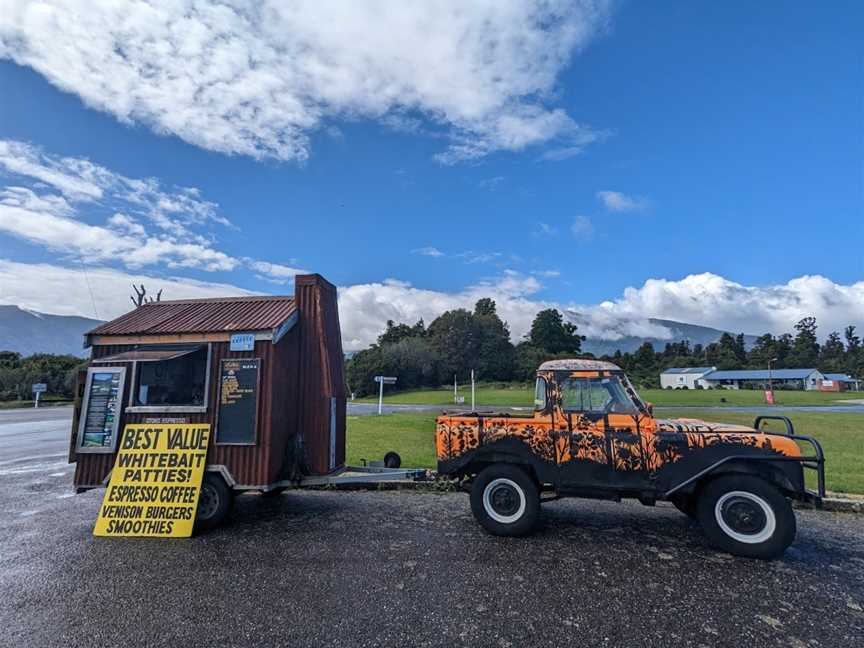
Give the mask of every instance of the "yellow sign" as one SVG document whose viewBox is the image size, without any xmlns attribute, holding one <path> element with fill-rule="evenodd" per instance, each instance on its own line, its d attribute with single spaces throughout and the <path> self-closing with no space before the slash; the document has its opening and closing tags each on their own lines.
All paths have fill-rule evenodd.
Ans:
<svg viewBox="0 0 864 648">
<path fill-rule="evenodd" d="M 94 530 L 95 536 L 156 537 L 188 537 L 192 535 L 210 435 L 210 424 L 130 424 L 125 427 L 120 447 Z"/>
</svg>

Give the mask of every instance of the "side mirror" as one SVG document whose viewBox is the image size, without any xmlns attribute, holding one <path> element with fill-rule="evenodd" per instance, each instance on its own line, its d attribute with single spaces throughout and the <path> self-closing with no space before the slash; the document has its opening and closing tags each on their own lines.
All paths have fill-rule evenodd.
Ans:
<svg viewBox="0 0 864 648">
<path fill-rule="evenodd" d="M 653 403 L 650 402 L 646 402 L 645 405 L 646 405 L 646 409 L 649 415 L 653 417 L 654 415 L 654 408 Z"/>
</svg>

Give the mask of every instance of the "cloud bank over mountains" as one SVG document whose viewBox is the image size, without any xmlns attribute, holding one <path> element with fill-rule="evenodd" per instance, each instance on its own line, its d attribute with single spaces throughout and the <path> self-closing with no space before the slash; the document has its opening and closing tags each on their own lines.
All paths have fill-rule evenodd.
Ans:
<svg viewBox="0 0 864 648">
<path fill-rule="evenodd" d="M 620 298 L 594 305 L 544 300 L 536 296 L 543 286 L 536 278 L 509 272 L 496 280 L 469 286 L 455 293 L 421 288 L 396 280 L 339 287 L 339 306 L 345 350 L 359 350 L 374 342 L 388 319 L 412 323 L 423 317 L 427 324 L 445 310 L 455 308 L 471 309 L 479 297 L 495 298 L 500 315 L 510 324 L 512 340 L 519 341 L 528 331 L 535 314 L 543 308 L 557 308 L 579 321 L 581 333 L 597 339 L 615 340 L 626 336 L 670 338 L 669 329 L 650 322 L 648 318 L 667 319 L 732 331 L 756 334 L 788 332 L 802 316 L 816 315 L 821 336 L 852 323 L 864 331 L 864 281 L 842 286 L 818 275 L 800 277 L 780 286 L 746 287 L 710 273 L 687 276 L 680 280 L 650 279 L 640 287 L 626 288 Z M 224 296 L 250 292 L 229 283 L 195 281 L 181 277 L 132 272 L 104 267 L 82 267 L 24 263 L 0 259 L 0 303 L 14 304 L 40 312 L 113 318 L 129 309 L 130 282 L 143 283 L 153 291 L 162 288 L 166 299 Z"/>
<path fill-rule="evenodd" d="M 241 2 L 234 0 L 138 1 L 122 3 L 6 0 L 0 13 L 0 56 L 32 68 L 60 89 L 78 95 L 87 106 L 112 114 L 122 122 L 146 124 L 158 133 L 174 135 L 194 145 L 219 152 L 303 162 L 311 153 L 311 136 L 344 120 L 374 120 L 386 127 L 441 134 L 448 142 L 437 158 L 447 164 L 480 157 L 496 151 L 520 151 L 532 145 L 547 144 L 546 159 L 564 159 L 609 134 L 578 123 L 554 104 L 557 78 L 572 57 L 606 29 L 611 3 L 604 0 L 447 1 L 395 2 L 320 0 Z"/>
</svg>

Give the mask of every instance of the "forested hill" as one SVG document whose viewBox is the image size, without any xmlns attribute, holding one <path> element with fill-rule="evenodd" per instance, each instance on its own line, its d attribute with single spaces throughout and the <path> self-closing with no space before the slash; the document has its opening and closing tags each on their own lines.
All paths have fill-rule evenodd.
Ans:
<svg viewBox="0 0 864 648">
<path fill-rule="evenodd" d="M 0 351 L 13 351 L 25 356 L 38 353 L 67 354 L 83 357 L 87 354 L 83 346 L 83 333 L 98 326 L 102 321 L 75 316 L 50 315 L 22 309 L 14 305 L 0 305 Z"/>
<path fill-rule="evenodd" d="M 611 339 L 616 332 L 614 326 L 609 331 L 609 338 L 601 339 L 596 337 L 588 336 L 581 346 L 584 351 L 599 356 L 612 355 L 617 351 L 624 353 L 633 353 L 646 342 L 651 343 L 656 352 L 662 351 L 668 343 L 675 343 L 688 342 L 690 346 L 701 345 L 705 348 L 710 344 L 718 341 L 725 331 L 709 327 L 661 319 L 649 318 L 648 323 L 666 329 L 669 333 L 669 337 L 645 337 L 626 335 L 614 336 L 618 339 Z M 749 350 L 756 341 L 757 336 L 744 334 L 745 347 Z M 581 327 L 580 317 L 567 312 L 568 319 Z"/>
</svg>

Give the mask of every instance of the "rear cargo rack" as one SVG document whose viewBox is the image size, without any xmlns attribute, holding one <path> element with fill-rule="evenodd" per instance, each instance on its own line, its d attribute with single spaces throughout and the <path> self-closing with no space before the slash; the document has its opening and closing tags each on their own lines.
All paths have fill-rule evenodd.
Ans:
<svg viewBox="0 0 864 648">
<path fill-rule="evenodd" d="M 810 445 L 813 451 L 812 455 L 795 457 L 785 456 L 733 455 L 725 457 L 678 484 L 666 492 L 663 497 L 667 499 L 678 491 L 697 481 L 730 461 L 742 460 L 750 462 L 755 461 L 780 462 L 799 462 L 803 468 L 816 471 L 817 480 L 817 490 L 813 491 L 806 488 L 803 489 L 804 500 L 809 501 L 821 508 L 822 500 L 825 496 L 825 462 L 823 450 L 820 443 L 813 437 L 794 434 L 794 427 L 789 417 L 779 416 L 762 415 L 756 417 L 753 426 L 758 432 L 763 421 L 768 420 L 779 420 L 783 422 L 786 428 L 785 436 L 793 441 L 806 443 Z"/>
</svg>

